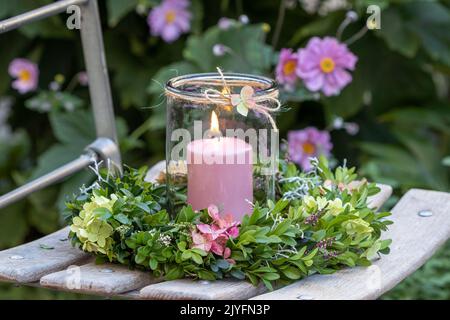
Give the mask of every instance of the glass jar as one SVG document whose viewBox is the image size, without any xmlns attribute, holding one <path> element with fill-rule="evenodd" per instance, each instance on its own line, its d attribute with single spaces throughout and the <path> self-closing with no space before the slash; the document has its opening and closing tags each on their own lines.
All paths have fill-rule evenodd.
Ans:
<svg viewBox="0 0 450 320">
<path fill-rule="evenodd" d="M 168 191 L 169 209 L 173 215 L 181 204 L 189 203 L 196 210 L 204 209 L 211 205 L 217 206 L 220 212 L 231 215 L 239 221 L 244 215 L 252 213 L 252 206 L 255 202 L 264 203 L 269 199 L 274 199 L 275 191 L 275 176 L 278 166 L 279 137 L 274 118 L 274 112 L 279 108 L 278 91 L 275 81 L 265 77 L 242 74 L 205 73 L 180 76 L 169 80 L 165 88 L 167 104 L 166 153 L 166 179 Z M 244 86 L 251 94 L 244 95 Z M 244 105 L 237 106 L 242 101 Z"/>
</svg>

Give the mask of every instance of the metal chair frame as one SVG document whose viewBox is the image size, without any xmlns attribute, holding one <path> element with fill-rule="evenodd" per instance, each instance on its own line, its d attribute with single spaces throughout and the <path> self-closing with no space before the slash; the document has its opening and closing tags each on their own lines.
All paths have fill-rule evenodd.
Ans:
<svg viewBox="0 0 450 320">
<path fill-rule="evenodd" d="M 24 198 L 30 194 L 58 182 L 102 159 L 106 163 L 111 163 L 121 171 L 122 167 L 120 150 L 118 144 L 110 85 L 105 57 L 102 33 L 97 0 L 61 0 L 53 3 L 2 21 L 0 21 L 0 34 L 14 30 L 24 25 L 65 12 L 71 6 L 75 5 L 79 6 L 81 13 L 81 37 L 84 56 L 89 82 L 89 90 L 95 124 L 97 138 L 92 144 L 88 145 L 80 157 L 35 180 L 28 183 L 0 197 L 0 209 Z"/>
</svg>

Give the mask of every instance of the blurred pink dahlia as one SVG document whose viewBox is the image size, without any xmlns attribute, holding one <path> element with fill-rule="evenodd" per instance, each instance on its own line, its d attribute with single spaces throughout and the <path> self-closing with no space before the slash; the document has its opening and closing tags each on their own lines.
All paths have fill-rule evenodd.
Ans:
<svg viewBox="0 0 450 320">
<path fill-rule="evenodd" d="M 340 43 L 337 39 L 330 37 L 326 37 L 322 39 L 316 37 L 312 37 L 305 48 L 298 51 L 298 57 L 297 74 L 304 82 L 307 89 L 314 92 L 322 91 L 327 96 L 338 95 L 342 89 L 352 81 L 352 77 L 348 70 L 354 70 L 358 58 L 350 51 L 345 44 Z"/>
<path fill-rule="evenodd" d="M 316 158 L 322 155 L 329 156 L 333 146 L 331 142 L 330 136 L 328 131 L 321 131 L 314 127 L 308 127 L 302 130 L 297 130 L 288 132 L 288 150 L 290 159 L 301 166 L 303 170 L 307 171 L 311 169 L 310 158 Z"/>
<path fill-rule="evenodd" d="M 37 90 L 39 75 L 39 70 L 37 65 L 29 60 L 20 58 L 16 58 L 10 64 L 8 70 L 11 77 L 15 78 L 15 81 L 12 82 L 12 87 L 18 91 L 22 94 Z"/>
<path fill-rule="evenodd" d="M 149 14 L 147 21 L 152 35 L 157 36 L 161 36 L 163 40 L 169 43 L 178 39 L 182 33 L 187 33 L 190 29 L 191 14 L 188 9 L 190 2 L 187 0 L 164 0 L 160 5 L 153 8 Z"/>
<path fill-rule="evenodd" d="M 280 57 L 276 69 L 276 78 L 279 83 L 284 85 L 288 89 L 292 89 L 298 78 L 296 72 L 297 67 L 298 63 L 298 58 L 297 53 L 295 53 L 290 49 L 283 48 L 280 52 Z"/>
</svg>

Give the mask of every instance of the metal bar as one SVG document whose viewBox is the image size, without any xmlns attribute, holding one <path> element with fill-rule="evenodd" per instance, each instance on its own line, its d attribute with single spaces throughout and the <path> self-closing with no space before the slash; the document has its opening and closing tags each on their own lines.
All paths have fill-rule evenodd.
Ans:
<svg viewBox="0 0 450 320">
<path fill-rule="evenodd" d="M 60 181 L 65 178 L 87 167 L 93 163 L 97 160 L 97 155 L 91 151 L 86 154 L 80 156 L 80 157 L 53 171 L 22 186 L 0 197 L 0 209 L 5 207 L 11 204 L 24 198 L 33 192 L 40 190 L 55 183 Z"/>
<path fill-rule="evenodd" d="M 16 29 L 26 24 L 46 18 L 66 11 L 69 6 L 74 5 L 81 5 L 85 4 L 88 0 L 61 0 L 28 12 L 19 15 L 2 21 L 0 21 L 0 34 Z"/>
<path fill-rule="evenodd" d="M 102 137 L 109 138 L 117 144 L 118 142 L 116 132 L 115 120 L 109 79 L 104 50 L 103 39 L 98 8 L 97 0 L 90 0 L 81 9 L 82 18 L 81 32 L 81 36 L 86 67 L 89 81 L 89 88 L 97 135 L 97 137 Z"/>
</svg>

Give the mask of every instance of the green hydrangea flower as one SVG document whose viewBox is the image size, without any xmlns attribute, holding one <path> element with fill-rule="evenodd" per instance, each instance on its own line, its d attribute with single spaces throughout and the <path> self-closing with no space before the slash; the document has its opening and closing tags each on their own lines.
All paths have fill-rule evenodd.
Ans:
<svg viewBox="0 0 450 320">
<path fill-rule="evenodd" d="M 343 212 L 346 208 L 348 208 L 351 210 L 349 211 L 354 210 L 353 206 L 349 203 L 347 203 L 344 205 L 341 199 L 337 198 L 336 199 L 328 201 L 327 212 L 334 216 L 336 216 Z"/>
<path fill-rule="evenodd" d="M 303 204 L 305 208 L 308 213 L 314 213 L 314 212 L 323 210 L 327 205 L 328 204 L 328 200 L 326 198 L 322 197 L 305 196 L 303 199 Z"/>
<path fill-rule="evenodd" d="M 84 204 L 79 216 L 72 219 L 72 224 L 70 227 L 71 231 L 75 233 L 82 244 L 83 244 L 82 249 L 87 252 L 102 253 L 106 255 L 112 260 L 112 250 L 113 240 L 111 237 L 114 231 L 112 226 L 110 225 L 97 213 L 100 211 L 95 209 L 104 208 L 111 212 L 114 204 L 117 199 L 116 195 L 112 194 L 111 199 L 101 196 L 94 195 L 91 199 L 91 201 Z"/>
<path fill-rule="evenodd" d="M 372 226 L 371 228 L 369 223 L 360 218 L 356 219 L 348 220 L 342 223 L 342 225 L 345 229 L 347 233 L 347 234 L 352 236 L 355 235 L 360 236 L 370 234 L 374 231 L 373 230 Z"/>
</svg>

